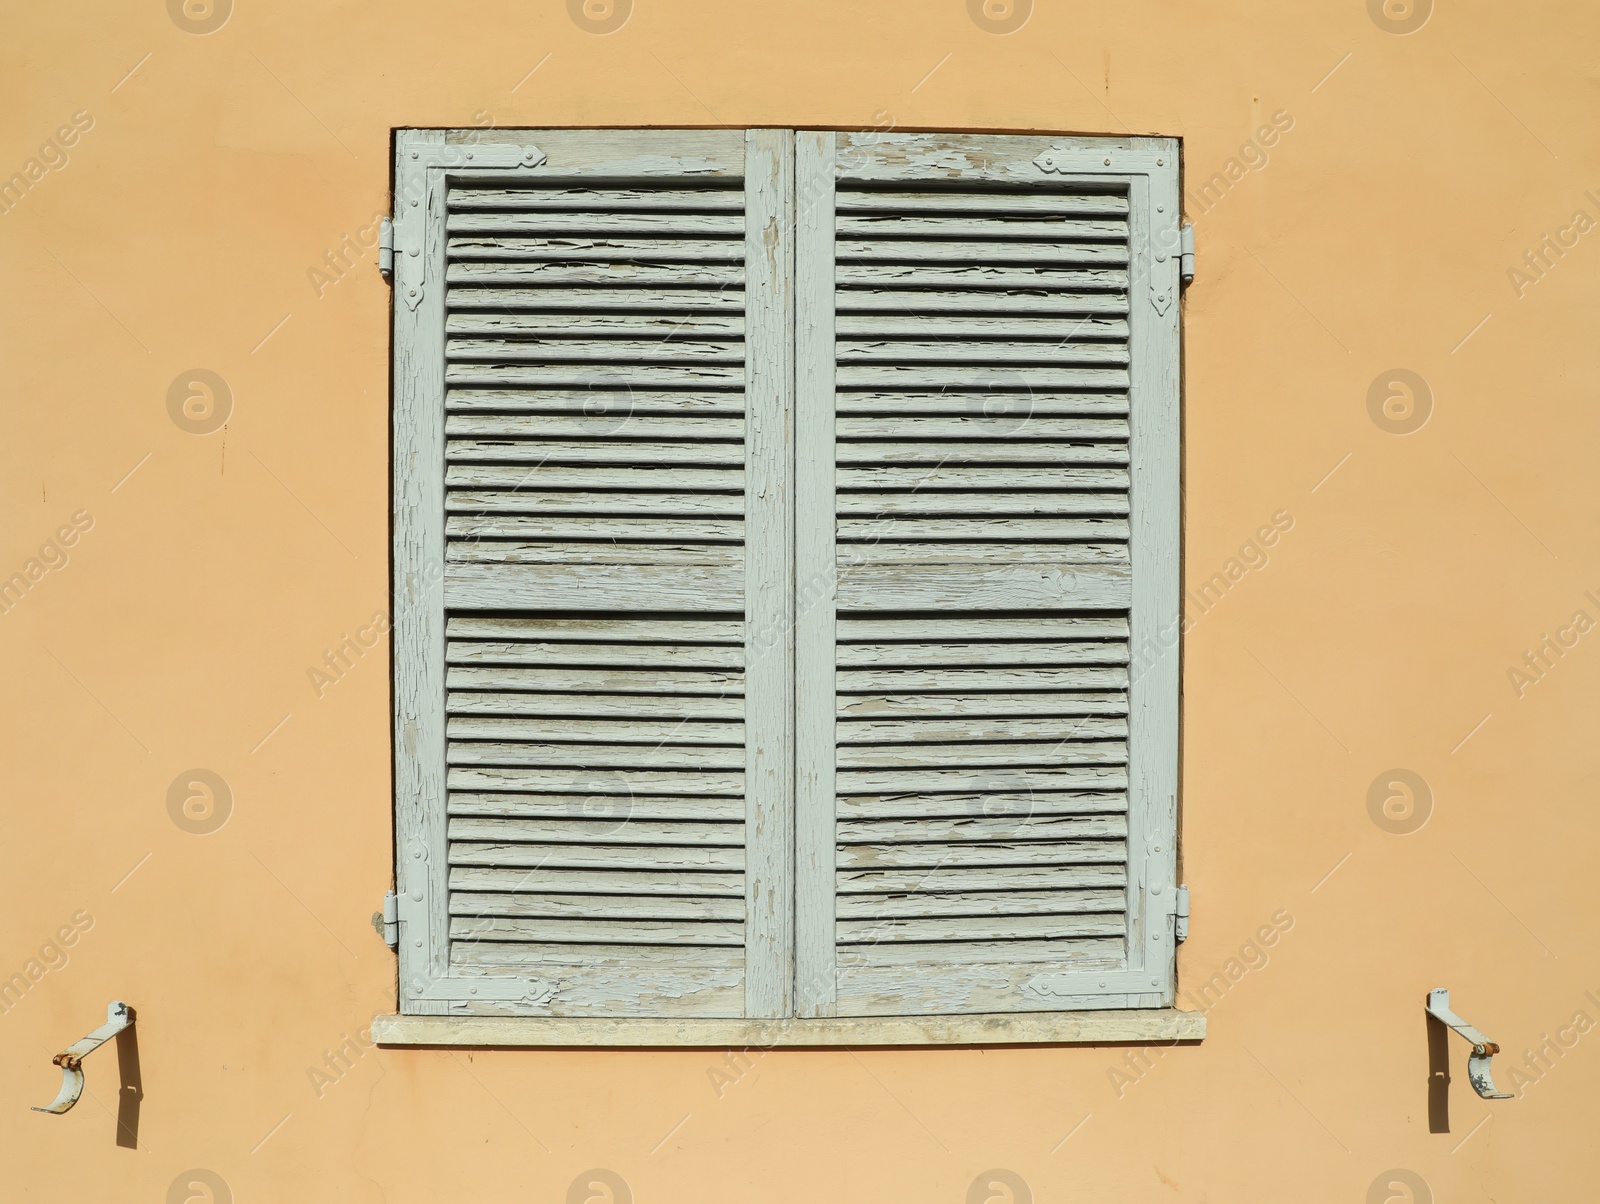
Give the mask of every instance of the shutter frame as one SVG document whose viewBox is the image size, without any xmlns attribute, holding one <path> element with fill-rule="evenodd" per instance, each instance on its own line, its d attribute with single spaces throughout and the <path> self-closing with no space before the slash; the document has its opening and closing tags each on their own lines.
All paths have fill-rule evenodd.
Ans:
<svg viewBox="0 0 1600 1204">
<path fill-rule="evenodd" d="M 961 176 L 1014 186 L 1117 182 L 1129 197 L 1129 475 L 1130 583 L 1117 590 L 1097 583 L 1065 594 L 1068 607 L 1126 606 L 1130 620 L 1129 745 L 1124 956 L 1119 966 L 1077 969 L 1040 967 L 1013 1006 L 1027 1011 L 1169 1006 L 1175 995 L 1175 963 L 1171 916 L 1176 889 L 1179 584 L 1179 264 L 1178 143 L 1167 138 L 1091 139 L 1006 135 L 839 135 L 823 197 L 801 204 L 797 288 L 801 307 L 797 460 L 801 466 L 800 497 L 806 499 L 805 463 L 824 459 L 832 472 L 836 446 L 831 423 L 806 410 L 833 389 L 805 384 L 823 356 L 832 370 L 835 259 L 823 266 L 804 249 L 831 240 L 834 222 L 832 182 L 946 180 Z M 815 664 L 834 620 L 807 619 L 803 598 L 799 629 L 800 781 L 798 803 L 800 881 L 823 878 L 821 841 L 831 856 L 834 739 L 824 740 L 819 695 L 832 695 L 833 645 L 826 665 Z M 835 951 L 834 918 L 801 904 L 798 949 L 825 973 Z M 802 526 L 796 570 L 801 583 L 836 570 L 833 540 L 807 539 Z M 800 1015 L 846 1014 L 851 1005 L 836 1003 L 837 972 L 831 982 L 810 985 Z M 826 290 L 811 306 L 830 326 L 824 334 L 808 328 L 804 320 L 808 296 Z M 945 1008 L 907 996 L 905 1011 L 938 1012 Z M 991 1004 L 949 1007 L 956 1012 L 1013 1010 Z M 805 165 L 802 135 L 800 181 L 822 176 Z M 981 606 L 987 599 L 977 593 L 963 603 Z M 811 483 L 813 494 L 822 487 L 820 470 Z M 802 525 L 817 510 L 802 506 Z"/>
<path fill-rule="evenodd" d="M 407 1014 L 744 1015 L 743 1003 L 704 1011 L 653 1010 L 649 1004 L 608 1001 L 596 1009 L 552 1013 L 548 1004 L 586 971 L 562 974 L 562 966 L 452 964 L 447 796 L 446 617 L 458 606 L 538 610 L 564 599 L 566 609 L 583 610 L 586 603 L 562 585 L 497 604 L 493 572 L 466 574 L 448 558 L 445 509 L 446 413 L 444 398 L 447 339 L 445 319 L 446 191 L 454 182 L 487 187 L 543 176 L 555 187 L 627 189 L 629 179 L 686 181 L 743 180 L 748 152 L 744 131 L 404 130 L 395 137 L 395 269 L 393 447 L 396 890 L 399 913 L 400 1009 Z M 674 979 L 697 990 L 698 949 L 687 947 L 656 988 L 648 964 L 633 967 L 632 999 L 670 996 Z M 666 608 L 707 609 L 698 584 L 671 588 L 678 571 L 658 572 Z M 771 473 L 786 478 L 789 441 L 783 413 L 776 429 L 764 432 Z M 621 597 L 643 596 L 648 590 L 625 582 L 629 566 L 591 566 L 600 589 L 622 581 Z M 789 369 L 782 362 L 765 367 L 774 407 L 787 403 Z M 793 769 L 787 746 L 787 706 L 777 701 L 785 722 L 774 760 Z M 558 565 L 539 575 L 559 581 L 581 576 Z M 605 973 L 615 982 L 631 972 L 607 962 Z M 790 579 L 779 571 L 773 588 L 786 594 Z M 787 512 L 781 493 L 771 507 L 779 519 Z M 789 318 L 780 311 L 773 327 L 782 334 Z M 789 156 L 779 151 L 774 166 L 786 172 Z M 767 979 L 787 983 L 786 967 Z M 774 196 L 787 196 L 786 181 L 778 182 Z M 749 977 L 741 959 L 739 983 Z M 737 392 L 745 416 L 749 401 Z M 780 525 L 777 543 L 789 537 Z"/>
<path fill-rule="evenodd" d="M 450 963 L 445 714 L 446 554 L 444 491 L 444 190 L 448 179 L 537 174 L 579 140 L 618 148 L 593 154 L 591 169 L 603 175 L 676 135 L 694 144 L 675 162 L 689 171 L 713 172 L 736 140 L 744 167 L 762 158 L 772 174 L 765 201 L 746 175 L 747 270 L 775 216 L 780 234 L 765 283 L 745 279 L 747 330 L 767 322 L 762 351 L 746 333 L 746 520 L 769 524 L 746 544 L 747 671 L 767 656 L 762 722 L 747 708 L 747 773 L 767 778 L 766 807 L 747 791 L 747 832 L 764 829 L 765 894 L 746 870 L 746 1017 L 865 1015 L 838 1006 L 835 721 L 838 572 L 835 379 L 837 371 L 834 303 L 835 179 L 893 181 L 974 172 L 1009 185 L 1116 181 L 1129 194 L 1130 579 L 1123 582 L 1087 570 L 1054 596 L 1068 608 L 1126 604 L 1131 616 L 1126 963 L 1118 968 L 1042 970 L 1027 982 L 1030 1011 L 1170 1006 L 1176 984 L 1171 916 L 1176 896 L 1179 583 L 1179 145 L 1169 138 L 1090 139 L 1025 135 L 836 134 L 825 131 L 402 131 L 395 139 L 394 470 L 394 636 L 396 844 L 401 1012 L 419 1015 L 468 1012 L 537 1014 L 556 985 L 548 976 L 465 973 Z M 758 432 L 752 407 L 758 390 L 771 394 L 766 427 Z M 760 945 L 766 968 L 753 980 L 749 952 Z M 766 908 L 760 940 L 750 936 L 760 900 Z M 757 614 L 777 626 L 756 633 Z"/>
</svg>

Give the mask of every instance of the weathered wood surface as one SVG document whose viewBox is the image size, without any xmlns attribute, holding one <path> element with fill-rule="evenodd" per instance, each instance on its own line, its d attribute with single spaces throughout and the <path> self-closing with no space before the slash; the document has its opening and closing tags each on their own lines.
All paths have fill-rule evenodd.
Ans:
<svg viewBox="0 0 1600 1204">
<path fill-rule="evenodd" d="M 795 1012 L 802 1016 L 826 1016 L 833 1012 L 835 985 L 835 684 L 836 463 L 834 133 L 802 132 L 796 135 L 796 190 L 798 197 L 795 254 L 796 431 L 795 436 L 796 577 L 800 591 L 795 618 L 796 698 L 795 932 Z"/>
<path fill-rule="evenodd" d="M 1157 941 L 1150 885 L 1170 876 L 1175 819 L 1161 749 L 1175 746 L 1176 694 L 1127 670 L 1176 569 L 1176 306 L 1151 307 L 1158 271 L 1151 254 L 1155 197 L 1175 216 L 1172 176 L 1038 172 L 1041 149 L 1124 145 L 1032 136 L 835 135 L 714 131 L 684 136 L 553 131 L 537 186 L 479 172 L 434 194 L 426 322 L 437 325 L 432 424 L 440 607 L 437 732 L 450 842 L 428 868 L 434 975 L 446 946 L 452 974 L 514 974 L 527 990 L 432 988 L 416 1008 L 587 1016 L 611 1009 L 754 1016 L 1151 1005 L 1171 996 L 1170 937 Z M 517 626 L 508 610 L 596 611 L 590 627 Z M 600 626 L 629 611 L 706 613 L 702 628 L 676 614 L 659 632 Z M 971 615 L 971 631 L 906 615 Z"/>
<path fill-rule="evenodd" d="M 433 506 L 440 526 L 438 624 L 449 610 L 448 645 L 436 698 L 447 766 L 435 806 L 440 836 L 428 913 L 447 928 L 450 976 L 428 986 L 429 1006 L 583 1015 L 598 1012 L 733 1014 L 743 1009 L 746 866 L 745 558 L 747 449 L 758 415 L 747 414 L 744 139 L 743 133 L 539 132 L 549 163 L 537 173 L 478 174 L 448 187 L 454 206 L 431 214 L 439 261 L 431 285 L 440 354 L 431 400 L 436 459 L 445 469 Z"/>
<path fill-rule="evenodd" d="M 1115 609 L 1128 607 L 1132 591 L 1131 574 L 1124 563 L 1078 564 L 1064 557 L 1057 561 L 1028 566 L 968 564 L 952 565 L 842 565 L 837 586 L 840 606 L 862 611 L 883 610 L 985 609 L 1016 610 L 1076 608 Z"/>
<path fill-rule="evenodd" d="M 708 608 L 727 611 L 741 609 L 744 602 L 744 572 L 739 565 L 728 563 L 718 565 L 629 563 L 617 565 L 586 563 L 569 564 L 451 563 L 444 573 L 446 605 L 460 609 L 563 609 L 580 597 L 598 609 L 631 610 Z"/>
<path fill-rule="evenodd" d="M 747 817 L 745 1014 L 756 1018 L 790 1015 L 794 1001 L 795 748 L 793 639 L 794 573 L 794 239 L 794 135 L 791 131 L 750 130 L 747 137 L 745 271 L 747 279 L 747 349 L 744 372 L 749 430 L 744 450 L 746 459 L 746 680 Z"/>
<path fill-rule="evenodd" d="M 689 318 L 693 315 L 721 314 L 729 321 L 741 323 L 745 302 L 743 285 L 728 285 L 712 290 L 685 284 L 643 287 L 617 286 L 604 289 L 549 287 L 535 289 L 461 285 L 450 290 L 449 305 L 452 314 L 491 309 L 508 314 L 556 312 L 578 313 L 585 322 L 598 314 L 666 311 Z"/>
<path fill-rule="evenodd" d="M 451 868 L 448 885 L 452 891 L 512 892 L 539 897 L 570 894 L 596 898 L 615 895 L 631 897 L 647 895 L 713 897 L 737 900 L 741 916 L 744 893 L 742 872 L 733 871 L 680 870 L 654 866 L 637 871 L 546 866 L 532 868 L 465 865 Z M 581 957 L 582 950 L 570 950 L 573 955 Z"/>
<path fill-rule="evenodd" d="M 631 717 L 623 719 L 465 717 L 453 714 L 447 724 L 447 735 L 454 740 L 488 740 L 536 742 L 569 741 L 633 744 L 716 744 L 739 745 L 743 743 L 745 726 L 740 722 L 692 722 L 676 718 Z"/>
<path fill-rule="evenodd" d="M 468 683 L 456 683 L 446 701 L 450 715 L 597 717 L 615 717 L 630 720 L 657 721 L 743 720 L 744 702 L 736 690 L 705 695 L 608 694 L 519 692 L 514 685 L 512 692 L 474 691 Z M 548 683 L 553 690 L 568 684 L 564 679 Z"/>
<path fill-rule="evenodd" d="M 1008 818 L 1014 823 L 1022 817 L 1126 812 L 1126 794 L 1120 790 L 1014 791 L 991 789 L 972 792 L 940 793 L 899 792 L 875 795 L 843 795 L 837 799 L 837 822 L 843 826 L 857 821 L 907 818 L 934 823 L 945 818 Z"/>
<path fill-rule="evenodd" d="M 631 793 L 742 796 L 745 791 L 743 771 L 644 769 L 544 765 L 536 768 L 452 766 L 447 773 L 447 783 L 451 791 L 489 792 L 586 793 L 597 795 L 626 795 Z"/>
<path fill-rule="evenodd" d="M 959 214 L 1003 215 L 1027 222 L 1039 221 L 1043 215 L 1064 220 L 1096 216 L 1121 216 L 1129 213 L 1128 197 L 1111 191 L 1088 195 L 1063 194 L 1058 191 L 1036 193 L 919 191 L 914 187 L 903 187 L 890 191 L 844 190 L 835 204 L 843 220 L 857 220 L 853 215 L 882 215 Z M 847 148 L 847 164 L 853 156 L 853 148 Z M 1040 183 L 1036 175 L 1028 180 L 1033 183 Z"/>
<path fill-rule="evenodd" d="M 854 540 L 870 538 L 873 533 L 894 529 L 875 520 L 886 517 L 893 519 L 909 516 L 974 519 L 979 515 L 1001 515 L 1011 520 L 1056 515 L 1126 515 L 1130 506 L 1126 492 L 1032 492 L 1021 488 L 1007 492 L 942 491 L 880 492 L 856 491 L 839 493 L 837 500 L 841 538 L 847 524 Z"/>
<path fill-rule="evenodd" d="M 696 187 L 692 189 L 605 187 L 592 185 L 567 188 L 543 187 L 535 189 L 503 188 L 482 184 L 457 184 L 448 191 L 451 211 L 500 210 L 516 213 L 565 213 L 580 218 L 601 218 L 613 214 L 633 214 L 638 211 L 698 214 L 708 211 L 721 211 L 742 230 L 739 214 L 743 211 L 743 194 L 736 188 L 721 190 Z M 684 215 L 674 220 L 687 220 Z"/>
<path fill-rule="evenodd" d="M 454 791 L 448 796 L 447 813 L 452 816 L 559 819 L 576 828 L 587 824 L 590 830 L 604 836 L 624 822 L 659 820 L 678 820 L 744 822 L 743 800 L 737 796 L 708 797 L 630 794 L 616 800 L 590 792 L 551 793 Z"/>
<path fill-rule="evenodd" d="M 1097 1011 L 972 1014 L 942 1016 L 792 1019 L 759 1021 L 732 1019 L 565 1019 L 501 1016 L 376 1016 L 371 1025 L 372 1039 L 381 1046 L 567 1047 L 571 1046 L 752 1048 L 820 1046 L 841 1047 L 941 1045 L 1114 1044 L 1195 1041 L 1206 1037 L 1206 1014 L 1153 1007 L 1133 1010 L 1118 1008 Z"/>
</svg>

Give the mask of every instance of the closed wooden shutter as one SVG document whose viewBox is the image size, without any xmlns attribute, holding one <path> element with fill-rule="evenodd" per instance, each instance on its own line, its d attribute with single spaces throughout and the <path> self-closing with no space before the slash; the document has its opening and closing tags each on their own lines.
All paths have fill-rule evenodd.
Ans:
<svg viewBox="0 0 1600 1204">
<path fill-rule="evenodd" d="M 801 133 L 797 161 L 798 861 L 797 1005 L 801 1015 L 981 1012 L 1157 1005 L 1172 1000 L 1177 688 L 1177 146 L 1165 140 L 1093 141 L 1041 137 Z M 1133 673 L 1130 648 L 1167 638 L 1172 644 Z"/>
<path fill-rule="evenodd" d="M 775 1016 L 791 1009 L 792 731 L 787 609 L 792 590 L 789 420 L 791 315 L 787 307 L 793 136 L 780 132 L 496 132 L 486 137 L 409 130 L 397 140 L 395 455 L 396 754 L 403 1010 L 607 1016 Z"/>
<path fill-rule="evenodd" d="M 395 730 L 401 1010 L 608 1018 L 926 1015 L 1157 1006 L 1173 1001 L 1178 673 L 1178 203 L 1176 144 L 1163 140 L 764 131 L 407 131 L 397 138 L 395 312 Z"/>
</svg>

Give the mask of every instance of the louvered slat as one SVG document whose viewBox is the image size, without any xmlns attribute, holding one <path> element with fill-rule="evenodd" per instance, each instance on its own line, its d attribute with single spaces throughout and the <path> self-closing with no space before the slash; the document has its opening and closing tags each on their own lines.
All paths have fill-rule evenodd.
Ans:
<svg viewBox="0 0 1600 1204">
<path fill-rule="evenodd" d="M 611 1013 L 623 999 L 642 1011 L 737 1014 L 744 998 L 747 882 L 745 677 L 746 413 L 745 196 L 737 178 L 655 180 L 454 182 L 448 190 L 444 228 L 445 679 L 447 906 L 451 966 L 541 977 L 558 965 L 560 986 L 544 1005 L 558 1014 Z"/>
<path fill-rule="evenodd" d="M 1128 320 L 1129 205 L 1126 195 L 994 188 L 986 184 L 854 184 L 841 180 L 835 195 L 834 347 L 837 616 L 834 627 L 835 955 L 838 1012 L 969 1010 L 974 997 L 1009 1010 L 1050 1005 L 1020 990 L 1042 962 L 1064 968 L 1110 965 L 1127 952 L 1130 556 L 1128 370 L 1133 354 Z"/>
<path fill-rule="evenodd" d="M 468 950 L 488 941 L 518 948 L 561 946 L 600 965 L 627 964 L 638 948 L 690 946 L 743 947 L 745 838 L 742 622 L 723 619 L 651 619 L 599 614 L 575 618 L 457 614 L 448 622 L 446 659 L 459 686 L 462 673 L 512 673 L 510 699 L 524 698 L 522 716 L 483 715 L 477 691 L 452 692 L 447 709 L 451 936 L 457 964 L 473 964 Z M 711 721 L 697 713 L 707 691 L 727 703 Z M 517 681 L 545 688 L 525 694 L 515 688 Z"/>
<path fill-rule="evenodd" d="M 633 573 L 589 573 L 582 588 L 585 605 L 633 607 L 654 585 L 688 567 L 703 570 L 689 579 L 727 610 L 741 609 L 743 524 L 696 521 L 705 514 L 741 518 L 745 438 L 743 412 L 745 325 L 742 300 L 745 227 L 741 190 L 727 182 L 644 184 L 510 188 L 457 183 L 448 192 L 445 251 L 449 284 L 444 345 L 449 415 L 446 423 L 447 575 L 475 605 L 489 588 L 480 565 L 624 567 Z M 577 581 L 566 576 L 532 577 L 509 570 L 502 575 L 515 604 L 551 605 Z M 645 286 L 665 271 L 676 283 Z M 693 416 L 717 409 L 730 417 Z"/>
</svg>

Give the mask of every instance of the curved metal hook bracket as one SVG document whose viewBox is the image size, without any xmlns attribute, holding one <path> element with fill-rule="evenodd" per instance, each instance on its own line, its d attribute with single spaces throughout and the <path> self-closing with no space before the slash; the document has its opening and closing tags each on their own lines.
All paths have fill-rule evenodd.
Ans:
<svg viewBox="0 0 1600 1204">
<path fill-rule="evenodd" d="M 52 1063 L 61 1069 L 63 1076 L 62 1086 L 56 1098 L 46 1107 L 35 1107 L 31 1110 L 55 1114 L 65 1113 L 78 1102 L 85 1085 L 85 1077 L 81 1067 L 82 1059 L 107 1041 L 134 1024 L 134 1011 L 125 1002 L 115 1001 L 107 1005 L 107 1022 L 53 1058 Z"/>
<path fill-rule="evenodd" d="M 1498 1091 L 1492 1079 L 1491 1068 L 1491 1057 L 1500 1051 L 1500 1047 L 1457 1015 L 1450 1009 L 1449 990 L 1445 988 L 1436 988 L 1429 991 L 1426 1004 L 1427 1014 L 1456 1032 L 1471 1044 L 1473 1048 L 1468 1060 L 1468 1079 L 1479 1096 L 1488 1099 L 1501 1099 L 1514 1098 L 1513 1094 Z"/>
</svg>

